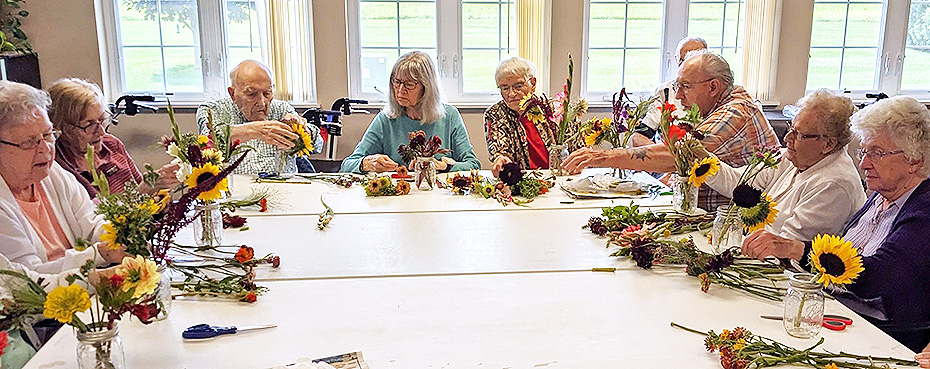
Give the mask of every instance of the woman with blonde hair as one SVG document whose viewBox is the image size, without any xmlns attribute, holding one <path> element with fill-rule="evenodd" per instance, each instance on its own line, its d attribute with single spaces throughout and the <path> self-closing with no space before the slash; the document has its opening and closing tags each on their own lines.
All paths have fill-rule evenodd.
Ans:
<svg viewBox="0 0 930 369">
<path fill-rule="evenodd" d="M 480 169 L 480 163 L 475 155 L 461 116 L 455 107 L 443 103 L 441 89 L 431 58 L 423 52 L 413 51 L 400 57 L 393 68 L 390 78 L 389 104 L 374 119 L 352 154 L 342 162 L 341 172 L 376 172 L 393 171 L 400 165 L 406 165 L 398 151 L 398 146 L 409 144 L 408 133 L 423 130 L 427 137 L 438 136 L 442 141 L 442 147 L 452 150 L 448 154 L 434 159 L 439 171 L 454 171 Z"/>
</svg>

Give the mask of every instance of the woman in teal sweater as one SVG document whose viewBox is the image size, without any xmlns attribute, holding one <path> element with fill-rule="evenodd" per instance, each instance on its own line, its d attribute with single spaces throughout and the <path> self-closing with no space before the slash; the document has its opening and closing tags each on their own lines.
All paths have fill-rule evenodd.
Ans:
<svg viewBox="0 0 930 369">
<path fill-rule="evenodd" d="M 421 130 L 425 132 L 427 138 L 437 135 L 442 141 L 442 147 L 450 149 L 449 153 L 436 155 L 436 169 L 442 171 L 455 171 L 479 169 L 480 163 L 474 152 L 461 116 L 455 107 L 441 102 L 441 95 L 437 77 L 430 57 L 425 53 L 414 51 L 401 56 L 396 63 L 391 74 L 391 87 L 388 106 L 376 116 L 352 154 L 342 161 L 341 171 L 359 173 L 393 171 L 400 165 L 406 165 L 398 152 L 398 146 L 410 144 L 409 133 Z"/>
</svg>

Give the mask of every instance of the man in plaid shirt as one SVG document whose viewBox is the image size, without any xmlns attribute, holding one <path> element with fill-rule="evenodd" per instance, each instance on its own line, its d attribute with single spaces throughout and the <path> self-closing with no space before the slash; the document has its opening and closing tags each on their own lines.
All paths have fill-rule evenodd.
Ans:
<svg viewBox="0 0 930 369">
<path fill-rule="evenodd" d="M 295 118 L 304 124 L 306 130 L 314 139 L 314 153 L 322 153 L 323 141 L 317 126 L 307 124 L 306 120 L 298 115 L 293 107 L 285 101 L 273 99 L 272 75 L 270 69 L 258 61 L 246 60 L 235 67 L 230 75 L 231 85 L 228 89 L 230 97 L 204 103 L 197 110 L 196 117 L 200 133 L 204 135 L 210 133 L 207 124 L 209 111 L 212 115 L 214 130 L 221 135 L 224 125 L 229 125 L 231 140 L 238 140 L 253 149 L 236 169 L 234 173 L 255 175 L 262 172 L 269 173 L 277 172 L 276 160 L 282 150 L 290 149 L 294 145 L 292 141 L 298 137 L 282 119 Z M 296 164 L 294 160 L 288 160 L 282 172 L 296 172 Z"/>
<path fill-rule="evenodd" d="M 697 103 L 704 121 L 695 129 L 708 133 L 701 142 L 708 151 L 714 154 L 722 161 L 734 167 L 745 166 L 757 147 L 775 147 L 779 145 L 777 137 L 759 107 L 742 87 L 734 85 L 732 72 L 727 62 L 721 56 L 710 53 L 700 53 L 686 60 L 681 66 L 675 86 L 677 91 L 676 97 L 687 107 Z M 611 167 L 658 172 L 675 172 L 674 159 L 662 143 L 627 149 L 616 149 L 605 151 L 585 148 L 573 152 L 563 165 L 571 173 L 578 173 L 585 167 Z M 703 185 L 699 194 L 699 206 L 708 211 L 715 211 L 717 206 L 728 204 L 729 198 Z"/>
</svg>

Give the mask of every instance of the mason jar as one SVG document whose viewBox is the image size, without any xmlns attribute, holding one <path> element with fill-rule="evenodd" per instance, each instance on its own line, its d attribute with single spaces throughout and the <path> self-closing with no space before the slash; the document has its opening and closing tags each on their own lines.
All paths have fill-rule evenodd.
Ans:
<svg viewBox="0 0 930 369">
<path fill-rule="evenodd" d="M 790 277 L 788 290 L 784 299 L 784 311 L 783 322 L 787 333 L 793 337 L 802 338 L 811 338 L 817 336 L 823 324 L 824 310 L 824 297 L 821 283 L 816 282 L 815 276 L 810 273 L 796 273 Z"/>
<path fill-rule="evenodd" d="M 739 248 L 742 246 L 743 234 L 743 226 L 738 207 L 727 205 L 722 205 L 717 208 L 712 230 L 712 244 L 715 251 L 720 251 L 729 249 L 734 247 Z"/>
<path fill-rule="evenodd" d="M 76 332 L 78 343 L 76 350 L 77 354 L 78 367 L 81 369 L 121 369 L 126 368 L 125 358 L 123 345 L 119 335 L 118 325 L 114 324 L 114 328 L 105 330 L 89 332 Z"/>
</svg>

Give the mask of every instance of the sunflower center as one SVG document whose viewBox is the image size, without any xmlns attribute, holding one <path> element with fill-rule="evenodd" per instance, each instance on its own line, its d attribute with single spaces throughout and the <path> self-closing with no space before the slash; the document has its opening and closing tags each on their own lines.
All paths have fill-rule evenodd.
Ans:
<svg viewBox="0 0 930 369">
<path fill-rule="evenodd" d="M 821 265 L 824 269 L 826 274 L 836 277 L 838 277 L 844 274 L 846 270 L 846 267 L 842 259 L 838 256 L 834 254 L 830 253 L 824 253 L 819 256 L 819 261 Z"/>
<path fill-rule="evenodd" d="M 704 163 L 706 164 L 702 164 L 695 169 L 695 175 L 699 177 L 705 175 L 709 170 L 711 165 L 708 163 Z"/>
<path fill-rule="evenodd" d="M 214 177 L 214 174 L 209 172 L 204 172 L 199 175 L 196 180 L 198 184 L 202 183 L 208 180 L 213 177 Z"/>
</svg>

